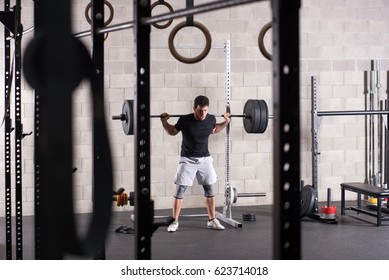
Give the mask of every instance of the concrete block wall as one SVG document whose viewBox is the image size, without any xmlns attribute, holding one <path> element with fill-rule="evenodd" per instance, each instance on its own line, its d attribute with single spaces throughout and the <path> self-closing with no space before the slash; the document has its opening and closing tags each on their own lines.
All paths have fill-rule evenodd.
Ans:
<svg viewBox="0 0 389 280">
<path fill-rule="evenodd" d="M 389 69 L 389 2 L 385 0 L 302 0 L 300 29 L 301 111 L 301 178 L 307 185 L 312 183 L 310 115 L 311 106 L 310 85 L 311 76 L 318 77 L 318 98 L 319 110 L 349 110 L 365 108 L 364 84 L 364 71 L 370 70 L 370 60 L 377 59 L 381 60 L 382 92 L 386 91 L 386 73 Z M 185 19 L 177 19 L 166 29 L 151 28 L 151 114 L 170 113 L 186 113 L 192 111 L 192 100 L 199 94 L 207 95 L 211 101 L 210 112 L 223 112 L 225 108 L 225 61 L 224 43 L 229 39 L 231 43 L 231 106 L 233 113 L 240 114 L 247 99 L 262 99 L 266 101 L 272 115 L 272 64 L 260 54 L 257 44 L 257 38 L 261 27 L 271 19 L 270 2 L 262 1 L 252 4 L 196 15 L 195 20 L 204 24 L 210 31 L 212 38 L 212 49 L 204 60 L 196 64 L 188 65 L 175 60 L 168 50 L 168 37 L 173 27 Z M 123 134 L 120 122 L 111 120 L 111 116 L 120 114 L 123 100 L 133 98 L 134 69 L 133 46 L 133 29 L 110 33 L 105 42 L 105 57 L 106 114 L 114 163 L 115 188 L 123 187 L 128 191 L 134 190 L 134 138 Z M 360 117 L 328 117 L 323 120 L 319 135 L 319 200 L 325 200 L 328 186 L 333 188 L 333 200 L 340 200 L 339 183 L 347 181 L 365 181 L 365 120 Z M 238 199 L 237 205 L 255 205 L 272 204 L 273 196 L 272 149 L 273 137 L 272 120 L 265 134 L 245 134 L 241 119 L 231 122 L 231 184 L 240 192 L 266 192 L 266 197 Z M 89 85 L 83 82 L 74 94 L 74 165 L 79 170 L 74 174 L 75 212 L 91 212 L 92 166 L 91 96 Z M 181 136 L 170 137 L 164 132 L 158 119 L 151 119 L 152 197 L 158 209 L 170 208 L 174 188 L 173 179 L 179 158 Z M 25 215 L 33 215 L 34 203 L 34 175 L 33 137 L 26 137 L 23 141 L 23 211 Z M 225 169 L 225 136 L 223 132 L 210 136 L 210 148 L 219 179 L 215 186 L 218 207 L 223 204 Z M 191 56 L 198 54 L 204 45 L 204 38 L 198 29 L 188 27 L 181 30 L 176 36 L 175 45 L 180 54 Z M 33 89 L 23 80 L 23 122 L 25 132 L 33 131 Z M 84 14 L 88 0 L 73 0 L 72 5 L 74 33 L 90 29 Z M 113 24 L 131 21 L 133 17 L 132 1 L 111 0 L 114 10 Z M 204 207 L 202 188 L 196 184 L 186 192 L 185 207 Z M 22 23 L 26 29 L 33 25 L 33 14 L 32 1 L 23 1 Z M 0 216 L 4 216 L 4 183 L 0 183 Z M 184 0 L 169 0 L 174 10 L 186 7 Z M 265 37 L 265 44 L 271 53 L 271 31 Z M 4 173 L 4 153 L 0 152 L 0 174 Z M 34 33 L 30 33 L 23 36 L 23 47 L 27 45 Z M 152 14 L 167 12 L 163 7 L 157 7 Z M 113 205 L 113 211 L 129 210 L 129 206 L 119 208 Z M 0 132 L 0 147 L 4 148 L 4 135 Z M 4 80 L 4 68 L 0 67 L 0 81 Z M 82 42 L 90 47 L 90 38 L 83 38 Z M 0 61 L 3 61 L 3 46 L 0 46 Z M 196 0 L 195 5 L 207 2 Z M 4 95 L 4 89 L 0 87 L 0 93 Z"/>
</svg>

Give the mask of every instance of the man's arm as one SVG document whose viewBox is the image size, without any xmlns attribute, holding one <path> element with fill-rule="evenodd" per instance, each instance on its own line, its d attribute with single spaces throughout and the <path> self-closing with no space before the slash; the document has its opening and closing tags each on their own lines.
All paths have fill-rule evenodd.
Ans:
<svg viewBox="0 0 389 280">
<path fill-rule="evenodd" d="M 179 131 L 175 128 L 175 126 L 170 124 L 167 122 L 170 117 L 169 114 L 165 113 L 162 113 L 160 117 L 162 124 L 163 127 L 168 134 L 173 136 L 177 134 L 178 134 Z"/>
<path fill-rule="evenodd" d="M 223 130 L 229 123 L 230 122 L 230 118 L 231 114 L 226 112 L 226 113 L 223 114 L 224 122 L 218 123 L 216 123 L 215 128 L 214 127 L 213 132 L 214 134 L 219 132 Z"/>
</svg>

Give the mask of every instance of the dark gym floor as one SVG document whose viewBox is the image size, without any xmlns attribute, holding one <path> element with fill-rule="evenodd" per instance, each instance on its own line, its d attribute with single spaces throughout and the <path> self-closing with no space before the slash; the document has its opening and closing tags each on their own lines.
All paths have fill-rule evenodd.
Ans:
<svg viewBox="0 0 389 280">
<path fill-rule="evenodd" d="M 228 225 L 224 231 L 210 230 L 206 228 L 206 218 L 202 216 L 181 218 L 179 230 L 174 233 L 168 233 L 165 226 L 160 228 L 153 234 L 152 245 L 152 259 L 159 260 L 173 260 L 177 259 L 184 260 L 200 259 L 219 260 L 271 260 L 273 255 L 272 248 L 272 207 L 268 206 L 232 207 L 233 218 L 237 221 L 242 222 L 242 229 L 236 229 Z M 389 221 L 383 221 L 382 226 L 376 227 L 375 218 L 362 214 L 358 215 L 352 211 L 347 211 L 345 216 L 340 216 L 340 207 L 336 203 L 338 211 L 338 224 L 328 224 L 309 218 L 304 218 L 301 223 L 302 235 L 302 260 L 389 260 Z M 134 259 L 134 234 L 115 233 L 116 229 L 123 225 L 132 227 L 133 223 L 130 218 L 131 212 L 114 212 L 106 245 L 106 258 L 112 260 L 121 260 Z M 34 259 L 33 217 L 23 217 L 24 248 L 23 253 L 24 259 Z M 5 230 L 1 230 L 0 235 L 0 259 L 5 259 Z M 243 221 L 241 216 L 245 213 L 255 213 L 257 221 Z M 206 209 L 183 209 L 183 214 L 203 214 Z M 87 224 L 89 214 L 78 214 L 78 223 Z M 157 210 L 155 215 L 169 215 L 171 210 Z M 5 225 L 4 218 L 0 218 L 0 224 Z"/>
</svg>

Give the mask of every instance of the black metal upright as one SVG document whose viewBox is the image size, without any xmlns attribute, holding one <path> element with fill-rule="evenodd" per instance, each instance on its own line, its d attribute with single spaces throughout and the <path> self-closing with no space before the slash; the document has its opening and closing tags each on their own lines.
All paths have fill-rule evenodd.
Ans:
<svg viewBox="0 0 389 280">
<path fill-rule="evenodd" d="M 23 227 L 22 196 L 22 148 L 23 128 L 21 118 L 21 104 L 22 100 L 21 91 L 21 70 L 22 64 L 21 45 L 21 41 L 23 29 L 21 23 L 21 1 L 17 0 L 15 8 L 15 32 L 14 36 L 15 40 L 15 73 L 14 71 L 15 89 L 14 103 L 15 109 L 14 113 L 15 123 L 15 128 L 14 132 L 15 140 L 14 146 L 15 154 L 15 203 L 16 214 L 15 212 L 16 220 L 16 259 L 20 260 L 23 259 Z"/>
<path fill-rule="evenodd" d="M 15 189 L 16 229 L 16 259 L 20 260 L 23 259 L 23 242 L 22 183 L 22 142 L 23 134 L 22 130 L 21 113 L 21 41 L 22 35 L 21 14 L 21 1 L 17 0 L 11 11 L 10 5 L 10 1 L 6 0 L 4 4 L 5 11 L 0 12 L 0 21 L 5 25 L 4 34 L 4 54 L 5 92 L 4 113 L 5 141 L 5 201 L 6 223 L 6 259 L 12 259 L 12 184 L 11 175 L 12 171 L 11 162 L 11 133 L 14 129 L 14 153 L 15 157 L 14 162 Z M 11 110 L 11 89 L 13 80 L 15 80 L 14 89 L 15 93 L 14 100 L 14 111 L 15 127 L 12 129 Z M 10 38 L 14 39 L 14 55 L 11 63 L 11 42 Z"/>
<path fill-rule="evenodd" d="M 104 0 L 92 0 L 91 10 L 92 32 L 92 59 L 96 75 L 95 80 L 96 84 L 95 87 L 94 94 L 103 100 L 104 100 L 104 34 L 98 34 L 95 29 L 99 28 L 104 27 Z M 94 255 L 94 259 L 105 259 L 105 245 L 97 251 Z M 93 203 L 99 198 L 96 197 L 96 193 L 93 188 L 92 198 L 93 204 L 93 210 L 95 213 L 99 210 L 95 208 L 98 207 L 97 203 Z M 100 157 L 100 152 L 97 146 L 94 146 L 94 154 Z M 100 172 L 97 169 L 96 172 Z"/>
<path fill-rule="evenodd" d="M 36 91 L 35 118 L 36 139 L 35 146 L 35 245 L 36 259 L 62 259 L 68 254 L 99 258 L 104 257 L 104 245 L 111 214 L 113 181 L 112 164 L 104 107 L 104 89 L 100 78 L 103 74 L 102 68 L 98 66 L 103 60 L 102 56 L 98 55 L 99 64 L 94 65 L 90 55 L 84 45 L 71 34 L 71 8 L 70 1 L 64 0 L 58 1 L 40 0 L 35 2 L 35 20 L 39 19 L 34 39 L 27 46 L 24 56 L 24 71 L 26 79 Z M 84 78 L 88 79 L 91 83 L 93 114 L 93 210 L 88 230 L 82 239 L 77 232 L 73 208 L 73 187 L 72 94 Z M 95 18 L 101 18 L 102 14 Z"/>
<path fill-rule="evenodd" d="M 35 259 L 41 259 L 41 238 L 40 234 L 41 230 L 40 226 L 40 222 L 43 215 L 41 204 L 40 172 L 41 172 L 40 168 L 41 164 L 40 155 L 40 145 L 35 144 L 40 142 L 40 103 L 40 95 L 38 90 L 35 90 L 34 97 L 34 144 L 35 142 L 34 149 L 34 202 L 35 224 L 34 230 L 35 244 Z M 34 26 L 35 32 L 39 32 L 40 27 L 39 6 L 39 0 L 34 0 Z"/>
<path fill-rule="evenodd" d="M 135 176 L 134 175 L 135 184 L 135 259 L 151 259 L 151 239 L 153 227 L 154 213 L 153 201 L 150 199 L 151 195 L 150 181 L 150 29 L 150 25 L 142 25 L 141 20 L 143 18 L 150 17 L 151 12 L 149 0 L 134 0 L 134 26 L 135 54 L 136 60 L 135 67 L 135 73 L 136 79 L 134 101 L 134 124 Z"/>
<path fill-rule="evenodd" d="M 301 259 L 300 204 L 300 129 L 299 82 L 299 18 L 300 0 L 272 0 L 273 16 L 273 93 L 274 125 L 274 190 L 273 249 L 274 259 Z"/>
<path fill-rule="evenodd" d="M 6 225 L 5 229 L 6 233 L 6 259 L 12 259 L 12 215 L 11 211 L 12 207 L 11 184 L 11 129 L 10 106 L 10 93 L 11 91 L 10 86 L 12 81 L 11 56 L 11 41 L 6 39 L 10 36 L 10 30 L 6 25 L 4 28 L 4 68 L 5 78 L 4 82 L 5 84 L 4 113 L 4 129 L 5 137 L 4 141 L 5 151 L 5 217 Z M 10 13 L 10 0 L 4 0 L 4 13 Z"/>
<path fill-rule="evenodd" d="M 78 84 L 76 66 L 73 60 L 74 49 L 70 39 L 70 3 L 66 1 L 57 1 L 39 0 L 39 3 L 35 3 L 35 19 L 39 19 L 39 24 L 35 31 L 35 37 L 30 43 L 25 53 L 24 68 L 26 78 L 31 85 L 40 94 L 35 97 L 36 104 L 35 111 L 35 141 L 35 200 L 35 253 L 36 259 L 63 259 L 65 251 L 71 250 L 75 242 L 74 237 L 71 233 L 74 226 L 68 215 L 73 212 L 72 203 L 72 163 L 71 106 L 71 97 L 74 87 Z M 58 196 L 62 199 L 52 199 Z"/>
</svg>

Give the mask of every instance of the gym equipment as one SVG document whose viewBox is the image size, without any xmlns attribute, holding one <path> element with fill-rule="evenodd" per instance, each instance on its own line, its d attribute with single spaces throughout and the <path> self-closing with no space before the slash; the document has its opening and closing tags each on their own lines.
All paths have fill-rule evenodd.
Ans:
<svg viewBox="0 0 389 280">
<path fill-rule="evenodd" d="M 151 3 L 150 9 L 152 14 L 153 9 L 158 6 L 161 5 L 167 7 L 170 12 L 173 12 L 173 9 L 171 5 L 167 2 L 163 0 L 157 0 L 159 1 L 155 1 L 152 5 Z M 173 21 L 173 19 L 169 19 L 165 24 L 152 23 L 153 26 L 159 29 L 164 29 L 170 26 Z"/>
<path fill-rule="evenodd" d="M 24 74 L 31 87 L 35 89 L 35 167 L 35 259 L 62 259 L 67 254 L 104 258 L 106 236 L 109 225 L 112 207 L 112 202 L 108 199 L 112 193 L 113 175 L 110 148 L 106 125 L 104 105 L 104 59 L 103 52 L 97 52 L 103 45 L 103 36 L 98 36 L 93 41 L 94 50 L 92 56 L 81 42 L 71 35 L 71 9 L 69 1 L 39 1 L 39 9 L 35 10 L 37 18 L 41 19 L 36 36 L 30 42 L 26 49 L 24 57 Z M 92 95 L 93 117 L 93 156 L 92 191 L 93 209 L 89 225 L 82 237 L 77 234 L 73 205 L 73 186 L 71 169 L 73 164 L 72 127 L 72 93 L 84 78 L 90 82 Z M 103 1 L 94 1 L 94 12 L 103 15 Z M 93 16 L 93 28 L 103 25 L 104 18 Z M 58 67 L 65 71 L 67 75 L 62 74 Z M 62 118 L 54 118 L 57 112 Z M 53 11 L 60 11 L 53 16 Z M 58 196 L 62 199 L 52 199 Z M 45 52 L 45 48 L 52 50 Z M 54 97 L 51 93 L 56 92 Z"/>
<path fill-rule="evenodd" d="M 212 40 L 209 30 L 202 24 L 198 22 L 193 20 L 193 15 L 188 15 L 185 21 L 178 24 L 174 27 L 169 35 L 168 42 L 169 49 L 171 53 L 178 61 L 189 64 L 197 63 L 203 59 L 207 56 L 211 48 Z M 205 46 L 203 51 L 198 55 L 192 58 L 188 58 L 183 56 L 178 53 L 174 45 L 174 39 L 179 30 L 185 27 L 195 27 L 199 29 L 203 33 L 205 37 Z M 186 9 L 192 8 L 194 0 L 186 0 Z"/>
<path fill-rule="evenodd" d="M 230 133 L 230 125 L 229 123 L 225 129 L 225 185 L 223 211 L 222 213 L 217 212 L 216 217 L 220 220 L 236 228 L 242 228 L 242 224 L 232 218 L 232 204 L 237 202 L 238 196 L 245 196 L 247 197 L 251 194 L 244 194 L 238 195 L 237 190 L 231 186 L 230 179 L 230 156 L 231 152 Z M 226 112 L 230 112 L 230 94 L 231 87 L 230 83 L 231 79 L 231 45 L 228 39 L 225 44 L 226 62 L 225 92 L 226 98 Z M 243 117 L 250 113 L 253 118 L 257 120 L 263 115 L 258 111 L 262 109 L 265 111 L 265 118 L 267 119 L 267 106 L 265 102 L 262 100 L 265 104 L 265 108 L 261 107 L 257 101 L 258 100 L 249 100 L 245 103 L 249 106 L 245 106 Z M 258 130 L 262 123 L 260 121 L 253 125 L 251 119 L 247 118 L 249 121 L 244 125 L 252 131 L 254 126 Z M 257 194 L 252 194 L 252 196 L 265 196 L 265 193 L 259 193 Z M 266 121 L 267 126 L 267 120 Z"/>
<path fill-rule="evenodd" d="M 317 189 L 316 191 L 312 185 L 306 185 L 301 189 L 300 194 L 301 199 L 300 214 L 300 218 L 308 217 L 314 219 L 330 224 L 337 223 L 336 206 L 332 205 L 331 200 L 332 202 L 331 195 L 331 190 L 329 187 L 327 190 L 327 204 L 322 206 L 321 213 L 318 213 L 317 209 L 315 208 L 317 203 Z"/>
<path fill-rule="evenodd" d="M 327 191 L 327 205 L 323 205 L 321 210 L 320 218 L 324 221 L 328 222 L 329 223 L 333 223 L 337 222 L 337 209 L 335 205 L 332 205 L 331 188 L 328 188 Z"/>
<path fill-rule="evenodd" d="M 386 150 L 388 133 L 387 130 L 387 116 L 381 115 L 383 116 L 370 115 L 366 121 L 368 122 L 368 132 L 366 129 L 366 145 L 367 149 L 366 156 L 367 160 L 366 181 L 368 184 L 380 187 L 387 188 L 388 175 L 387 162 L 388 155 Z M 381 110 L 388 108 L 387 100 L 388 99 L 381 95 L 381 80 L 380 76 L 381 66 L 380 60 L 371 60 L 371 70 L 364 73 L 365 78 L 364 80 L 366 96 L 366 101 L 370 110 L 374 110 L 377 108 Z"/>
<path fill-rule="evenodd" d="M 336 217 L 336 210 L 337 212 L 336 206 L 332 205 L 332 206 L 323 205 L 321 210 L 321 214 L 320 215 L 321 219 L 335 219 Z"/>
<path fill-rule="evenodd" d="M 119 227 L 114 231 L 117 233 L 130 234 L 134 234 L 135 232 L 136 231 L 132 228 L 127 226 L 127 225 L 123 225 Z"/>
<path fill-rule="evenodd" d="M 116 203 L 117 207 L 123 206 L 128 204 L 128 203 L 133 206 L 134 204 L 134 192 L 130 192 L 130 194 L 124 193 L 125 189 L 120 187 L 117 191 L 113 191 L 113 195 L 112 200 L 117 202 Z M 126 225 L 122 225 L 116 229 L 115 232 L 117 233 L 130 234 L 134 234 L 135 230 L 133 228 L 129 227 Z"/>
<path fill-rule="evenodd" d="M 104 26 L 108 26 L 112 21 L 114 16 L 114 9 L 112 5 L 109 1 L 105 0 L 104 1 L 104 5 L 108 7 L 110 13 L 108 18 L 105 22 L 104 20 Z M 91 10 L 92 6 L 92 2 L 89 2 L 85 9 L 85 13 L 84 11 L 85 17 L 86 19 L 89 24 L 92 24 L 92 20 L 90 16 L 89 15 L 89 11 Z M 109 33 L 105 33 L 104 36 L 104 40 L 108 38 Z"/>
<path fill-rule="evenodd" d="M 300 203 L 301 201 L 300 209 L 300 216 L 301 218 L 313 213 L 314 212 L 315 192 L 312 186 L 310 185 L 306 185 L 301 189 L 300 196 Z"/>
<path fill-rule="evenodd" d="M 192 21 L 194 22 L 190 25 L 186 22 L 182 22 L 176 25 L 172 30 L 169 36 L 168 43 L 169 49 L 171 53 L 178 61 L 189 64 L 193 64 L 198 62 L 205 58 L 208 54 L 211 48 L 212 39 L 208 29 L 202 24 L 196 21 Z M 174 39 L 179 30 L 188 26 L 192 26 L 197 28 L 201 30 L 205 37 L 205 46 L 203 51 L 198 55 L 196 57 L 190 58 L 185 57 L 179 54 L 176 49 L 174 45 Z"/>
<path fill-rule="evenodd" d="M 271 61 L 272 61 L 272 56 L 266 49 L 264 43 L 264 39 L 266 32 L 272 28 L 272 22 L 270 21 L 263 26 L 258 36 L 258 44 L 260 51 L 264 57 Z"/>
<path fill-rule="evenodd" d="M 5 12 L 1 12 L 0 20 L 4 25 L 4 85 L 5 89 L 4 96 L 4 113 L 2 123 L 4 126 L 4 157 L 5 197 L 5 236 L 6 260 L 12 259 L 14 249 L 16 253 L 16 259 L 20 260 L 23 259 L 23 221 L 22 198 L 22 173 L 23 164 L 22 155 L 23 146 L 22 140 L 26 134 L 23 133 L 22 114 L 22 85 L 21 87 L 22 73 L 21 69 L 22 61 L 22 35 L 23 27 L 21 23 L 21 0 L 17 0 L 16 5 L 11 8 L 9 1 L 4 1 Z M 14 43 L 14 54 L 11 56 L 11 41 L 6 39 L 13 33 Z M 14 102 L 11 102 L 12 83 L 14 79 Z M 11 132 L 14 136 L 14 152 L 11 153 L 12 149 Z M 12 213 L 13 209 L 12 204 L 15 205 L 15 218 L 13 223 Z M 12 123 L 11 112 L 14 112 L 14 123 Z M 14 223 L 15 232 L 12 231 L 12 224 Z M 14 182 L 12 185 L 12 173 L 14 176 Z M 14 153 L 14 159 L 11 158 Z M 14 195 L 11 194 L 14 190 Z"/>
<path fill-rule="evenodd" d="M 208 12 L 230 7 L 252 3 L 262 1 L 260 0 L 219 0 L 194 6 L 190 8 L 186 8 L 177 10 L 170 12 L 157 15 L 149 17 L 145 17 L 140 19 L 139 20 L 142 25 L 152 25 L 155 23 L 167 21 L 186 16 Z M 133 28 L 135 21 L 128 21 L 122 23 L 111 25 L 112 26 L 101 27 L 96 30 L 96 35 L 101 34 Z M 77 38 L 85 37 L 91 35 L 91 30 L 86 30 L 73 35 Z"/>
<path fill-rule="evenodd" d="M 373 205 L 376 206 L 378 201 L 376 197 L 370 197 L 368 201 L 369 205 Z"/>
<path fill-rule="evenodd" d="M 242 217 L 243 221 L 256 221 L 255 213 L 245 213 L 247 214 L 242 214 Z"/>
<path fill-rule="evenodd" d="M 314 210 L 315 215 L 311 215 L 311 217 L 321 217 L 318 214 L 318 201 L 317 197 L 318 181 L 318 155 L 320 155 L 318 148 L 318 133 L 321 125 L 322 117 L 329 116 L 354 116 L 358 115 L 363 116 L 384 115 L 388 115 L 389 111 L 385 110 L 364 110 L 342 111 L 318 111 L 317 96 L 317 79 L 314 75 L 311 78 L 311 121 L 312 143 L 312 185 L 316 195 Z M 329 219 L 323 219 L 323 221 L 327 223 Z M 338 222 L 335 218 L 333 222 Z"/>
<path fill-rule="evenodd" d="M 345 215 L 346 210 L 350 210 L 355 211 L 358 213 L 362 213 L 367 215 L 372 216 L 377 218 L 376 223 L 377 227 L 381 225 L 382 220 L 389 220 L 389 216 L 382 215 L 383 212 L 388 212 L 382 209 L 382 200 L 385 198 L 389 198 L 389 190 L 379 187 L 364 183 L 350 182 L 348 183 L 340 183 L 341 189 L 341 215 Z M 372 210 L 367 209 L 363 209 L 362 204 L 362 200 L 361 195 L 373 196 L 377 198 L 377 204 L 376 209 L 372 208 Z M 358 197 L 357 202 L 357 206 L 346 206 L 345 191 L 349 191 L 357 193 Z"/>
<path fill-rule="evenodd" d="M 129 194 L 125 193 L 124 192 L 125 189 L 123 188 L 119 188 L 118 190 L 113 192 L 113 194 L 112 201 L 116 201 L 116 204 L 119 208 L 120 206 L 129 205 L 134 206 L 134 192 L 130 192 Z"/>
<path fill-rule="evenodd" d="M 110 14 L 107 20 L 105 21 L 104 22 L 104 26 L 105 26 L 109 25 L 112 21 L 114 16 L 114 9 L 112 5 L 109 1 L 105 0 L 104 1 L 104 5 L 107 6 L 110 12 Z M 89 12 L 92 6 L 92 2 L 88 3 L 85 9 L 85 17 L 88 23 L 91 24 L 92 24 L 92 22 L 91 18 L 89 14 Z"/>
<path fill-rule="evenodd" d="M 248 99 L 245 104 L 243 115 L 231 115 L 231 117 L 236 118 L 243 118 L 243 122 L 244 128 L 247 133 L 264 133 L 267 128 L 269 118 L 273 117 L 268 115 L 268 110 L 267 103 L 263 100 Z M 133 116 L 133 100 L 125 100 L 122 107 L 122 111 L 121 115 L 112 116 L 112 120 L 118 120 L 122 121 L 122 126 L 123 130 L 126 135 L 133 135 L 134 131 Z M 150 118 L 160 118 L 160 115 L 151 115 Z M 171 117 L 180 117 L 184 115 L 168 115 Z M 223 117 L 219 114 L 214 116 Z"/>
</svg>

